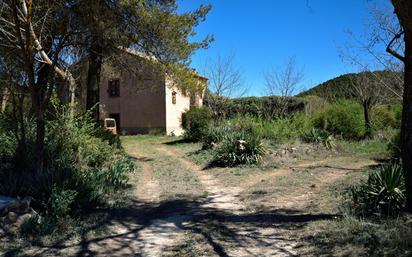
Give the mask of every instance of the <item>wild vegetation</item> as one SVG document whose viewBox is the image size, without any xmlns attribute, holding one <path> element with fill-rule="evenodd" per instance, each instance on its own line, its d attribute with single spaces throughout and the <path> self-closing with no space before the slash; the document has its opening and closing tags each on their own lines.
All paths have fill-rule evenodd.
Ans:
<svg viewBox="0 0 412 257">
<path fill-rule="evenodd" d="M 109 59 L 119 64 L 125 64 L 118 53 L 130 48 L 155 57 L 157 68 L 173 77 L 180 90 L 190 93 L 205 91 L 193 83 L 193 71 L 187 68 L 191 56 L 198 49 L 207 48 L 214 38 L 209 35 L 197 42 L 193 41 L 196 26 L 204 21 L 211 7 L 202 5 L 197 10 L 180 12 L 178 1 L 135 0 L 129 1 L 1 1 L 0 9 L 0 195 L 16 198 L 30 212 L 16 230 L 10 229 L 9 224 L 18 220 L 19 208 L 0 218 L 0 252 L 9 255 L 42 255 L 45 251 L 50 255 L 66 255 L 63 248 L 80 247 L 78 254 L 94 255 L 93 246 L 107 254 L 118 244 L 131 251 L 122 255 L 136 255 L 135 249 L 143 249 L 150 253 L 159 245 L 166 244 L 161 250 L 177 249 L 177 256 L 197 256 L 201 254 L 225 256 L 254 252 L 267 254 L 268 246 L 276 246 L 273 255 L 298 249 L 303 256 L 412 256 L 412 141 L 412 1 L 392 0 L 396 30 L 380 25 L 377 31 L 385 29 L 384 37 L 373 37 L 370 47 L 378 41 L 386 43 L 388 53 L 396 58 L 398 68 L 344 75 L 294 96 L 305 75 L 292 58 L 282 67 L 265 72 L 267 97 L 241 97 L 246 89 L 240 70 L 232 64 L 233 57 L 221 58 L 208 67 L 213 91 L 206 91 L 204 106 L 191 108 L 182 116 L 183 138 L 155 136 L 121 137 L 99 127 L 99 106 L 100 78 L 103 62 Z M 77 64 L 85 60 L 84 81 L 75 76 Z M 84 108 L 79 104 L 81 98 L 86 100 Z M 386 66 L 393 64 L 380 60 Z M 85 90 L 78 88 L 84 82 Z"/>
</svg>

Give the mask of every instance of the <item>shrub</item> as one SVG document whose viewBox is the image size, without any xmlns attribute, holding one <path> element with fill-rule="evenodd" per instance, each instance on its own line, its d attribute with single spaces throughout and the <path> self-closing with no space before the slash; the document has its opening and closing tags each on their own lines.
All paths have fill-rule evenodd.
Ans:
<svg viewBox="0 0 412 257">
<path fill-rule="evenodd" d="M 215 95 L 208 91 L 205 96 L 204 102 L 206 106 L 210 107 L 215 119 L 228 118 L 233 118 L 237 116 L 241 116 L 250 115 L 256 117 L 263 117 L 267 119 L 273 119 L 285 115 L 282 110 L 286 104 L 286 116 L 290 116 L 297 112 L 305 110 L 305 100 L 297 97 L 288 97 L 286 100 L 280 97 L 273 96 L 255 97 L 245 97 L 233 99 L 228 99 L 230 98 Z"/>
<path fill-rule="evenodd" d="M 113 191 L 124 188 L 128 185 L 129 180 L 129 176 L 128 176 L 130 172 L 131 171 L 135 169 L 135 165 L 133 161 L 128 158 L 125 157 L 116 162 L 108 168 L 102 170 L 103 176 L 104 184 L 109 185 L 110 185 L 113 190 Z"/>
<path fill-rule="evenodd" d="M 116 135 L 112 133 L 112 132 L 108 130 L 103 128 L 104 127 L 98 127 L 100 128 L 96 128 L 94 135 L 95 137 L 99 138 L 104 141 L 109 143 L 109 145 L 113 146 L 119 149 L 121 149 L 122 148 L 120 139 L 119 135 Z"/>
<path fill-rule="evenodd" d="M 334 140 L 333 135 L 332 135 L 328 132 L 324 130 L 314 128 L 302 136 L 303 141 L 307 143 L 311 143 L 320 144 L 324 145 L 327 149 L 332 149 L 334 146 Z"/>
<path fill-rule="evenodd" d="M 405 188 L 403 174 L 404 176 L 403 170 L 399 164 L 387 164 L 378 171 L 370 174 L 367 181 L 356 187 L 352 187 L 349 191 L 350 196 L 357 213 L 369 215 L 373 214 L 394 216 L 402 209 L 405 199 Z"/>
<path fill-rule="evenodd" d="M 397 106 L 383 105 L 384 106 L 379 106 L 373 109 L 371 113 L 371 119 L 373 127 L 376 130 L 383 130 L 389 128 L 387 127 L 394 128 L 400 128 L 400 117 L 399 112 L 400 114 L 401 107 Z"/>
<path fill-rule="evenodd" d="M 229 125 L 223 124 L 223 125 L 211 127 L 208 132 L 203 138 L 203 149 L 211 149 L 218 145 L 220 143 L 226 138 L 228 134 L 232 132 L 232 131 Z"/>
<path fill-rule="evenodd" d="M 59 217 L 69 212 L 72 206 L 79 208 L 89 208 L 93 205 L 104 204 L 113 196 L 120 193 L 119 189 L 124 187 L 128 179 L 127 174 L 134 169 L 133 162 L 126 158 L 124 152 L 116 146 L 109 144 L 109 140 L 99 138 L 95 135 L 101 135 L 101 131 L 96 127 L 87 114 L 74 117 L 64 108 L 57 106 L 49 116 L 53 118 L 46 123 L 45 156 L 44 171 L 38 176 L 34 177 L 32 162 L 25 162 L 15 156 L 6 164 L 0 165 L 0 194 L 11 196 L 30 196 L 34 198 L 32 206 L 40 213 L 45 213 L 55 217 Z M 34 151 L 34 133 L 27 133 L 27 146 L 25 150 L 25 155 L 30 156 Z M 26 130 L 30 131 L 34 123 L 28 123 Z"/>
<path fill-rule="evenodd" d="M 235 131 L 228 135 L 221 145 L 217 148 L 216 153 L 214 159 L 214 164 L 222 166 L 234 166 L 244 164 L 256 164 L 260 162 L 265 154 L 265 149 L 262 143 L 261 138 L 255 133 L 257 132 L 242 130 L 244 131 Z"/>
<path fill-rule="evenodd" d="M 211 113 L 209 108 L 205 107 L 193 107 L 183 115 L 182 126 L 185 130 L 184 137 L 191 141 L 199 141 L 207 134 L 211 120 Z"/>
<path fill-rule="evenodd" d="M 388 145 L 389 150 L 392 158 L 396 160 L 400 160 L 401 156 L 401 135 L 399 131 L 390 141 Z"/>
<path fill-rule="evenodd" d="M 62 217 L 69 213 L 71 210 L 71 205 L 73 204 L 78 193 L 74 190 L 68 190 L 55 186 L 53 186 L 51 194 L 49 201 L 49 209 L 51 212 L 52 216 L 56 217 L 57 218 Z"/>
<path fill-rule="evenodd" d="M 314 119 L 314 124 L 316 128 L 323 129 L 335 135 L 339 135 L 346 139 L 359 139 L 363 137 L 365 133 L 364 122 L 362 107 L 355 102 L 347 100 L 343 100 L 331 105 L 322 111 L 317 114 Z"/>
</svg>

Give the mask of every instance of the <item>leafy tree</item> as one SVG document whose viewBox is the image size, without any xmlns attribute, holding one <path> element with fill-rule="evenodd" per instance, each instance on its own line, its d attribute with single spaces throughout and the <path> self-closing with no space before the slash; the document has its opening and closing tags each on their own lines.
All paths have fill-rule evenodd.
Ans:
<svg viewBox="0 0 412 257">
<path fill-rule="evenodd" d="M 107 1 L 101 0 L 81 1 L 59 0 L 54 1 L 38 0 L 6 0 L 0 2 L 0 66 L 2 75 L 12 72 L 7 81 L 10 85 L 30 95 L 31 111 L 36 121 L 35 164 L 35 175 L 41 174 L 44 168 L 45 125 L 49 102 L 55 92 L 68 89 L 73 104 L 75 94 L 76 82 L 72 75 L 71 70 L 75 63 L 82 58 L 88 57 L 87 85 L 88 89 L 88 107 L 95 106 L 99 99 L 99 82 L 101 66 L 105 57 L 113 55 L 127 47 L 135 49 L 157 58 L 159 67 L 175 78 L 186 82 L 177 85 L 188 88 L 192 85 L 196 88 L 200 86 L 193 82 L 194 73 L 186 68 L 191 56 L 196 49 L 207 47 L 212 40 L 209 36 L 200 42 L 191 42 L 191 37 L 195 35 L 195 27 L 204 20 L 211 6 L 202 6 L 195 10 L 183 13 L 178 12 L 178 0 L 129 0 Z M 99 119 L 97 110 L 94 119 Z"/>
<path fill-rule="evenodd" d="M 214 39 L 209 36 L 199 42 L 192 42 L 190 38 L 196 34 L 194 28 L 205 19 L 211 7 L 207 6 L 201 6 L 196 10 L 183 13 L 178 12 L 178 0 L 131 0 L 125 1 L 93 0 L 91 1 L 80 1 L 72 6 L 76 18 L 78 22 L 75 26 L 79 27 L 82 32 L 80 35 L 82 52 L 88 58 L 87 87 L 87 110 L 99 103 L 99 84 L 102 65 L 105 58 L 118 56 L 117 60 L 121 65 L 126 66 L 125 60 L 122 60 L 119 54 L 124 48 L 132 48 L 157 59 L 159 68 L 177 74 L 177 79 L 183 80 L 192 74 L 185 73 L 185 66 L 189 61 L 190 57 L 197 49 L 206 47 Z M 98 108 L 95 108 L 95 118 L 98 122 Z"/>
</svg>

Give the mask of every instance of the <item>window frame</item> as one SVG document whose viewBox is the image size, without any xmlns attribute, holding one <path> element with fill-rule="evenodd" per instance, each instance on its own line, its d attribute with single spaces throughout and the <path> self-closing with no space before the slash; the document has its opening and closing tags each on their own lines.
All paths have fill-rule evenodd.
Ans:
<svg viewBox="0 0 412 257">
<path fill-rule="evenodd" d="M 107 88 L 108 95 L 111 99 L 112 98 L 120 97 L 120 79 L 116 78 L 114 79 L 110 79 L 108 82 L 108 90 Z M 115 92 L 114 94 L 112 93 Z"/>
</svg>

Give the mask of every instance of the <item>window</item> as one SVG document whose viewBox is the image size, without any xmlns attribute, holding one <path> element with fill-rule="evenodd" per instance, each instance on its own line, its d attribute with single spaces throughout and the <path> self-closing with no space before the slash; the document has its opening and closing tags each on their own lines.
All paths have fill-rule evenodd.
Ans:
<svg viewBox="0 0 412 257">
<path fill-rule="evenodd" d="M 109 80 L 108 85 L 108 91 L 109 97 L 119 97 L 120 95 L 120 80 L 118 79 L 111 79 L 113 80 Z"/>
<path fill-rule="evenodd" d="M 177 94 L 174 90 L 172 93 L 172 104 L 176 104 L 176 96 Z"/>
</svg>

